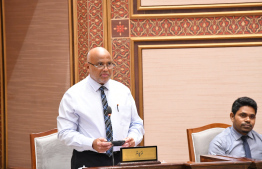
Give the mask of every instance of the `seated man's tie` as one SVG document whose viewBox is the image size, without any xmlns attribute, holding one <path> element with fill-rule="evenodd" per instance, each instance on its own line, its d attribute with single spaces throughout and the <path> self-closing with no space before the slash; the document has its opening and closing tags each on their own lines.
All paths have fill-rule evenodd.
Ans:
<svg viewBox="0 0 262 169">
<path fill-rule="evenodd" d="M 241 139 L 242 139 L 245 152 L 245 157 L 248 158 L 252 158 L 251 155 L 251 153 L 249 145 L 247 141 L 248 136 L 242 136 Z"/>
</svg>

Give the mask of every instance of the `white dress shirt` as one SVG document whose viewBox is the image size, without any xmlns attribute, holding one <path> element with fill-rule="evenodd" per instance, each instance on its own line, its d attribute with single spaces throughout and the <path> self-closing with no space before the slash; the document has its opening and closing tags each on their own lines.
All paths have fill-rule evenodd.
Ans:
<svg viewBox="0 0 262 169">
<path fill-rule="evenodd" d="M 105 124 L 101 98 L 101 91 L 98 89 L 102 86 L 89 76 L 73 86 L 64 94 L 59 107 L 59 115 L 57 118 L 58 138 L 67 145 L 70 146 L 78 151 L 82 151 L 89 150 L 96 151 L 91 147 L 94 140 L 101 137 L 106 138 Z M 112 109 L 111 121 L 113 132 L 113 140 L 122 140 L 127 137 L 132 137 L 135 141 L 135 145 L 138 145 L 141 141 L 144 134 L 143 121 L 138 115 L 135 103 L 130 91 L 126 86 L 119 82 L 110 79 L 104 86 L 106 87 L 105 92 L 107 98 L 108 104 Z M 114 151 L 119 151 L 120 147 L 114 147 Z"/>
</svg>

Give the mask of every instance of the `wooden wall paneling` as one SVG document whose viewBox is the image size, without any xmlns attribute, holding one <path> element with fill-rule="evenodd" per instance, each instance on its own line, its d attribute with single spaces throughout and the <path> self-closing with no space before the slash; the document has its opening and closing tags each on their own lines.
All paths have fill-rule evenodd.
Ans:
<svg viewBox="0 0 262 169">
<path fill-rule="evenodd" d="M 168 48 L 170 44 L 177 44 L 198 43 L 202 43 L 203 46 L 205 46 L 204 42 L 205 43 L 209 42 L 210 43 L 225 43 L 225 41 L 232 43 L 241 41 L 245 40 L 246 41 L 255 41 L 252 39 L 257 39 L 261 38 L 261 35 L 257 34 L 253 34 L 251 35 L 235 35 L 229 36 L 225 35 L 215 36 L 176 36 L 154 37 L 153 36 L 147 37 L 133 37 L 132 36 L 130 45 L 131 44 L 130 48 L 131 52 L 131 57 L 130 76 L 132 77 L 130 82 L 131 84 L 131 89 L 133 96 L 135 99 L 138 110 L 139 113 L 141 118 L 144 118 L 142 113 L 143 107 L 143 101 L 141 100 L 143 93 L 139 87 L 143 85 L 139 84 L 143 82 L 139 79 L 142 79 L 141 74 L 142 73 L 138 71 L 142 71 L 141 66 L 141 61 L 139 57 L 138 56 L 141 52 L 142 51 L 138 50 L 138 45 L 156 45 L 165 44 Z"/>
<path fill-rule="evenodd" d="M 2 1 L 0 4 L 0 51 L 1 55 L 0 66 L 0 132 L 1 130 L 0 137 L 0 160 L 1 158 L 0 165 L 2 169 L 3 161 L 4 161 L 3 156 L 3 152 L 4 146 L 3 138 L 2 136 L 4 132 L 3 119 L 4 110 L 3 105 L 3 91 L 3 74 L 4 70 L 3 72 L 4 66 L 3 61 L 4 59 L 2 46 L 3 42 L 2 33 Z"/>
<path fill-rule="evenodd" d="M 166 78 L 167 84 L 174 84 L 176 87 L 176 81 L 170 82 L 171 76 L 175 74 L 175 72 L 166 71 L 165 63 L 170 66 L 171 61 L 167 61 L 163 63 L 161 57 L 160 53 L 156 59 L 155 57 L 150 61 L 152 65 L 153 67 L 147 75 L 154 77 L 150 83 L 143 84 L 143 80 L 149 77 L 143 77 L 144 72 L 143 67 L 144 64 L 142 52 L 143 49 L 155 49 L 200 48 L 228 47 L 227 48 L 238 46 L 238 47 L 253 46 L 262 46 L 262 38 L 259 39 L 249 39 L 221 40 L 219 43 L 219 40 L 213 41 L 207 40 L 209 41 L 176 41 L 175 44 L 170 41 L 158 41 L 154 43 L 146 41 L 144 43 L 138 41 L 134 42 L 135 53 L 133 57 L 137 58 L 133 67 L 139 67 L 135 74 L 140 76 L 136 78 L 136 92 L 139 96 L 139 101 L 135 100 L 139 103 L 139 110 L 140 116 L 144 117 L 145 128 L 146 132 L 144 140 L 144 145 L 148 146 L 154 144 L 159 145 L 159 159 L 169 162 L 173 162 L 177 160 L 187 160 L 181 158 L 188 158 L 188 154 L 185 135 L 183 129 L 197 126 L 193 125 L 203 125 L 207 124 L 206 121 L 199 121 L 195 123 L 187 119 L 179 119 L 181 106 L 178 111 L 173 112 L 179 117 L 172 117 L 173 115 L 164 113 L 171 110 L 166 110 L 165 106 L 173 103 L 167 103 L 164 98 L 161 97 L 161 94 L 155 95 L 149 93 L 158 93 L 153 91 L 157 89 L 160 91 L 165 91 L 165 80 L 159 79 L 155 72 L 164 72 L 162 76 L 169 75 L 170 78 Z M 235 97 L 232 99 L 227 101 L 227 109 L 222 116 L 221 114 L 224 124 L 227 120 L 230 124 L 229 115 L 231 105 L 236 97 L 242 97 L 237 93 L 231 92 Z M 196 109 L 192 115 L 193 119 L 195 113 L 196 113 L 203 117 L 210 119 L 207 114 L 206 110 Z M 181 103 L 177 97 L 170 100 L 176 100 L 180 103 L 185 105 L 188 102 L 197 102 L 197 100 L 183 100 Z M 262 100 L 256 95 L 258 91 L 250 88 L 254 92 L 250 95 L 255 96 L 258 103 L 262 104 Z M 181 124 L 176 125 L 169 121 L 169 119 L 179 120 Z M 262 124 L 257 124 L 255 130 L 261 133 L 260 129 Z M 256 72 L 257 67 L 248 67 L 251 71 Z M 153 101 L 151 105 L 153 107 L 147 107 L 150 99 Z M 200 99 L 205 96 L 191 96 Z M 161 85 L 160 89 L 156 87 L 155 83 Z M 217 100 L 212 95 L 212 99 L 207 100 L 211 101 Z M 186 126 L 180 128 L 183 124 L 183 122 L 186 122 Z M 261 116 L 258 116 L 257 121 L 261 121 Z M 189 79 L 187 83 L 192 84 L 194 77 L 191 83 Z M 203 85 L 204 84 L 209 82 L 202 81 Z M 171 91 L 179 91 L 178 88 Z M 179 146 L 179 151 L 173 151 L 178 148 Z M 181 133 L 181 134 L 175 135 L 176 132 Z M 187 67 L 188 72 L 191 67 Z M 257 84 L 258 88 L 262 84 Z M 214 111 L 219 108 L 214 107 Z M 146 115 L 142 112 L 147 111 Z M 146 62 L 150 60 L 147 57 Z M 148 93 L 145 94 L 145 88 Z M 212 120 L 216 122 L 217 118 Z M 164 65 L 162 69 L 160 65 Z M 220 83 L 224 83 L 222 79 Z M 150 90 L 154 86 L 154 90 Z M 185 146 L 181 144 L 185 142 Z M 164 84 L 160 83 L 164 81 Z M 190 110 L 190 106 L 187 106 Z M 174 110 L 178 110 L 175 107 Z M 162 123 L 159 126 L 158 123 Z M 189 92 L 189 90 L 184 92 Z M 250 89 L 248 93 L 250 94 Z"/>
<path fill-rule="evenodd" d="M 71 86 L 77 82 L 78 80 L 79 82 L 78 65 L 78 51 L 77 44 L 78 46 L 77 26 L 77 5 L 74 0 L 70 0 L 68 1 L 69 5 L 69 28 L 70 50 L 70 64 Z"/>
<path fill-rule="evenodd" d="M 49 130 L 56 127 L 56 118 L 58 114 L 58 109 L 60 101 L 64 93 L 71 86 L 71 78 L 70 53 L 69 16 L 69 5 L 68 1 L 59 0 L 59 1 L 46 0 L 32 1 L 9 0 L 5 2 L 6 48 L 6 70 L 7 110 L 6 130 L 7 134 L 6 157 L 6 167 L 17 167 L 30 168 L 31 164 L 30 159 L 30 149 L 29 134 Z"/>
<path fill-rule="evenodd" d="M 0 137 L 0 165 L 2 169 L 3 161 L 4 161 L 3 156 L 4 145 L 3 138 L 2 136 L 4 132 L 3 119 L 4 110 L 3 105 L 3 91 L 3 71 L 4 67 L 3 61 L 4 59 L 2 46 L 3 42 L 2 33 L 2 1 L 0 4 L 0 51 L 1 55 L 0 66 L 0 132 L 1 130 Z"/>
<path fill-rule="evenodd" d="M 0 133 L 0 156 L 1 154 L 0 168 L 5 168 L 5 150 L 6 152 L 5 145 L 5 141 L 6 136 L 5 131 L 5 124 L 6 114 L 5 116 L 6 108 L 6 90 L 5 88 L 6 84 L 5 75 L 6 65 L 5 67 L 6 58 L 5 53 L 6 55 L 5 42 L 5 27 L 4 23 L 5 19 L 4 10 L 4 1 L 1 1 L 0 6 L 0 49 L 1 55 L 0 66 L 1 70 L 0 71 L 0 95 L 0 109 L 1 113 L 0 118 L 0 128 L 1 126 Z"/>
</svg>

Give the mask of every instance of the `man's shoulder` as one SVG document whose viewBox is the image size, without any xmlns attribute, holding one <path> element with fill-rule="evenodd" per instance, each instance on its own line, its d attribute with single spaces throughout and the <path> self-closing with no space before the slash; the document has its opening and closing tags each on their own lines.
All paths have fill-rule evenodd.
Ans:
<svg viewBox="0 0 262 169">
<path fill-rule="evenodd" d="M 231 127 L 229 127 L 227 128 L 213 138 L 214 139 L 210 142 L 209 147 L 208 154 L 215 155 L 225 155 L 226 149 L 228 148 L 232 141 L 231 132 Z"/>
<path fill-rule="evenodd" d="M 261 143 L 262 141 L 262 134 L 260 134 L 257 132 L 253 130 L 252 129 L 252 133 L 256 138 L 260 139 Z"/>
<path fill-rule="evenodd" d="M 223 142 L 227 140 L 231 135 L 231 130 L 230 132 L 231 128 L 232 127 L 227 127 L 227 128 L 217 135 L 216 135 L 212 141 L 213 142 Z"/>
<path fill-rule="evenodd" d="M 78 82 L 69 88 L 66 92 L 67 93 L 74 94 L 75 92 L 75 94 L 79 92 L 77 91 L 82 91 L 83 89 L 87 84 L 87 79 L 86 78 Z"/>
</svg>

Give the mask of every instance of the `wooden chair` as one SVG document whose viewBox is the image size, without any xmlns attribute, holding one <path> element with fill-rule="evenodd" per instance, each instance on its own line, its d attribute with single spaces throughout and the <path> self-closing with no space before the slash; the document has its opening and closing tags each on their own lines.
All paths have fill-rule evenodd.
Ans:
<svg viewBox="0 0 262 169">
<path fill-rule="evenodd" d="M 35 133 L 31 133 L 30 135 L 31 153 L 31 157 L 32 169 L 59 169 L 57 168 L 70 169 L 71 167 L 71 158 L 73 149 L 65 145 L 57 139 L 57 129 L 53 129 L 45 132 Z"/>
<path fill-rule="evenodd" d="M 200 162 L 200 155 L 207 155 L 208 153 L 209 144 L 216 135 L 220 133 L 226 128 L 230 126 L 231 125 L 220 123 L 214 123 L 212 124 L 206 125 L 201 127 L 189 129 L 187 129 L 187 135 L 188 143 L 189 155 L 190 161 L 195 162 Z"/>
</svg>

